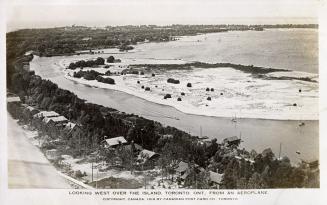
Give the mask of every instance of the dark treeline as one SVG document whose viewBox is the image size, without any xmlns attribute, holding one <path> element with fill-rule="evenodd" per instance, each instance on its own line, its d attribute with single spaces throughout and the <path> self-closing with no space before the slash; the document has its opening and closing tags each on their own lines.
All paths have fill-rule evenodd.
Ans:
<svg viewBox="0 0 327 205">
<path fill-rule="evenodd" d="M 99 57 L 95 60 L 91 60 L 85 61 L 83 60 L 71 63 L 70 64 L 67 68 L 73 70 L 77 68 L 92 67 L 100 65 L 104 65 L 105 61 L 103 58 Z"/>
<path fill-rule="evenodd" d="M 229 63 L 213 63 L 195 62 L 191 62 L 193 63 L 179 64 L 146 64 L 130 65 L 131 68 L 139 68 L 139 67 L 147 69 L 155 69 L 172 70 L 176 69 L 181 70 L 189 70 L 193 68 L 211 68 L 228 67 L 242 71 L 246 73 L 257 74 L 265 74 L 273 72 L 286 72 L 290 70 L 284 69 L 268 68 L 250 65 L 245 65 Z"/>
</svg>

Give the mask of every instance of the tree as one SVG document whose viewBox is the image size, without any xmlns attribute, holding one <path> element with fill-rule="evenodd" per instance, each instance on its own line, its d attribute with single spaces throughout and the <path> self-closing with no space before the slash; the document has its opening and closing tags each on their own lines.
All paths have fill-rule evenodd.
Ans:
<svg viewBox="0 0 327 205">
<path fill-rule="evenodd" d="M 104 65 L 105 61 L 103 58 L 99 57 L 95 60 L 96 65 Z"/>
<path fill-rule="evenodd" d="M 114 63 L 115 59 L 113 56 L 109 56 L 107 59 L 107 63 Z"/>
<path fill-rule="evenodd" d="M 267 186 L 263 180 L 262 179 L 260 174 L 256 172 L 255 171 L 249 180 L 247 186 L 248 189 L 262 189 L 267 188 Z"/>
<path fill-rule="evenodd" d="M 229 189 L 233 189 L 237 188 L 237 181 L 239 178 L 239 165 L 237 160 L 233 158 L 227 165 L 227 166 L 224 172 L 223 183 L 225 187 L 225 188 Z"/>
</svg>

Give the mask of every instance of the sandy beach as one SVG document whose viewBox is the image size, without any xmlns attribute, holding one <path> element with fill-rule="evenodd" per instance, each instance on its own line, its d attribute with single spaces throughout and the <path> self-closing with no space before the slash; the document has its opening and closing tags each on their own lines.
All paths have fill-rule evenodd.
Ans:
<svg viewBox="0 0 327 205">
<path fill-rule="evenodd" d="M 269 80 L 254 78 L 249 74 L 230 68 L 196 68 L 191 70 L 178 70 L 162 71 L 153 76 L 149 73 L 142 75 L 131 74 L 110 76 L 115 81 L 115 85 L 104 84 L 95 80 L 86 80 L 82 78 L 73 78 L 73 73 L 79 70 L 64 70 L 65 78 L 83 84 L 99 88 L 111 89 L 124 92 L 144 99 L 159 104 L 171 106 L 185 113 L 199 115 L 222 117 L 253 118 L 262 119 L 289 120 L 318 120 L 318 83 L 295 80 Z M 307 74 L 294 71 L 289 72 L 271 73 L 266 75 L 268 77 L 272 76 L 276 77 L 285 76 L 289 77 L 294 76 L 310 76 L 312 79 L 318 75 L 312 74 Z M 108 70 L 113 72 L 119 72 L 126 68 L 127 62 L 122 65 L 115 65 Z M 171 77 L 181 80 L 180 84 L 173 84 L 165 82 Z M 108 69 L 102 68 L 85 68 L 82 70 L 94 70 L 101 73 L 105 73 Z M 163 99 L 165 94 L 171 94 L 172 98 Z M 189 82 L 193 83 L 190 88 L 185 85 Z M 150 91 L 145 91 L 142 86 L 150 88 Z M 213 91 L 206 91 L 206 88 L 213 88 Z M 212 100 L 207 100 L 209 96 Z M 176 100 L 181 97 L 181 101 Z M 122 62 L 126 62 L 123 58 Z M 185 95 L 181 95 L 182 91 Z"/>
</svg>

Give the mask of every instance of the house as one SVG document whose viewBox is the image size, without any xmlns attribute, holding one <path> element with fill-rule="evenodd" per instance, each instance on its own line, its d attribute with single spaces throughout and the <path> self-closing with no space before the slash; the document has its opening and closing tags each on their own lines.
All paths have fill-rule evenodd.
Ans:
<svg viewBox="0 0 327 205">
<path fill-rule="evenodd" d="M 159 156 L 160 155 L 154 152 L 149 150 L 144 149 L 141 151 L 140 152 L 137 159 L 140 163 L 144 163 L 148 160 L 151 160 Z"/>
<path fill-rule="evenodd" d="M 63 136 L 65 136 L 67 138 L 75 138 L 81 135 L 82 134 L 82 130 L 80 126 L 74 123 L 70 122 L 68 122 L 65 126 L 63 130 Z"/>
<path fill-rule="evenodd" d="M 32 118 L 33 120 L 33 115 L 34 115 L 40 112 L 39 110 L 33 107 L 26 104 L 22 104 L 23 110 L 22 115 L 23 113 L 23 119 L 27 122 L 31 123 L 31 124 L 33 123 Z"/>
<path fill-rule="evenodd" d="M 64 116 L 56 116 L 54 117 L 44 117 L 42 121 L 44 125 L 43 128 L 43 130 L 47 131 L 48 133 L 51 137 L 58 137 L 61 133 L 61 131 L 64 127 L 68 121 Z"/>
<path fill-rule="evenodd" d="M 51 124 L 54 124 L 56 126 L 62 126 L 66 125 L 66 124 L 68 121 L 68 119 L 63 116 L 56 116 L 54 117 L 44 117 L 42 121 L 46 124 L 49 125 L 50 125 L 51 122 L 54 122 Z"/>
<path fill-rule="evenodd" d="M 219 188 L 219 186 L 222 184 L 223 174 L 221 174 L 211 171 L 209 171 L 209 185 L 210 183 L 211 187 L 220 189 Z"/>
<path fill-rule="evenodd" d="M 154 152 L 149 150 L 143 149 L 139 154 L 137 158 L 137 161 L 139 165 L 142 165 L 142 168 L 145 169 L 152 169 L 154 168 L 156 159 L 160 156 L 160 155 Z"/>
<path fill-rule="evenodd" d="M 45 123 L 48 123 L 50 121 L 61 123 L 63 123 L 68 122 L 67 118 L 66 118 L 63 116 L 55 116 L 51 117 L 44 117 L 42 121 Z"/>
<path fill-rule="evenodd" d="M 241 139 L 236 136 L 232 136 L 232 137 L 225 138 L 223 141 L 223 142 L 225 145 L 226 146 L 239 146 L 240 142 L 241 144 Z"/>
<path fill-rule="evenodd" d="M 178 175 L 178 178 L 185 179 L 189 174 L 189 164 L 185 162 L 181 161 L 181 163 L 180 161 L 176 169 L 175 170 Z"/>
<path fill-rule="evenodd" d="M 114 148 L 118 146 L 118 145 L 122 145 L 127 144 L 127 143 L 126 139 L 122 136 L 117 137 L 108 139 L 106 139 L 104 140 L 105 144 L 105 148 Z"/>
<path fill-rule="evenodd" d="M 22 104 L 22 105 L 24 109 L 25 110 L 31 113 L 32 115 L 32 116 L 38 113 L 39 112 L 41 112 L 39 110 L 33 107 L 26 104 Z"/>
<path fill-rule="evenodd" d="M 50 150 L 46 150 L 45 154 L 47 158 L 47 159 L 52 160 L 54 160 L 58 158 L 59 157 L 58 150 L 56 149 L 52 149 Z"/>
<path fill-rule="evenodd" d="M 12 97 L 7 97 L 7 103 L 20 103 L 21 101 L 19 97 L 17 96 L 10 96 Z"/>
<path fill-rule="evenodd" d="M 204 140 L 199 140 L 199 144 L 203 145 L 207 147 L 211 146 L 213 143 L 211 139 L 202 139 Z"/>
<path fill-rule="evenodd" d="M 32 123 L 36 128 L 41 130 L 45 129 L 44 125 L 46 125 L 41 121 L 46 117 L 54 117 L 59 116 L 59 114 L 53 111 L 41 111 L 33 115 L 33 118 Z"/>
<path fill-rule="evenodd" d="M 38 118 L 51 117 L 55 117 L 59 116 L 59 114 L 53 111 L 42 111 L 38 113 L 33 116 L 34 118 Z"/>
<path fill-rule="evenodd" d="M 7 108 L 9 112 L 14 116 L 12 117 L 19 118 L 20 118 L 22 110 L 21 105 L 21 101 L 19 97 L 13 94 L 9 94 L 9 96 L 7 93 Z"/>
<path fill-rule="evenodd" d="M 205 170 L 205 169 L 201 167 L 197 164 L 193 164 L 193 166 L 188 163 L 181 161 L 178 165 L 174 172 L 176 172 L 178 176 L 176 177 L 179 179 L 184 180 L 188 177 L 192 170 L 196 172 L 197 173 L 204 172 Z"/>
<path fill-rule="evenodd" d="M 162 139 L 172 139 L 173 137 L 173 135 L 171 134 L 164 134 L 166 135 L 162 135 Z"/>
</svg>

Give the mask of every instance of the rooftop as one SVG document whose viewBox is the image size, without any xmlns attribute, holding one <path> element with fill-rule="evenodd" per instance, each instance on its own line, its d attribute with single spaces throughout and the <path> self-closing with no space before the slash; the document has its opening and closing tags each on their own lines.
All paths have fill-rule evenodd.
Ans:
<svg viewBox="0 0 327 205">
<path fill-rule="evenodd" d="M 42 111 L 38 113 L 33 116 L 37 118 L 44 117 L 55 117 L 59 116 L 59 114 L 53 111 Z"/>
<path fill-rule="evenodd" d="M 20 102 L 21 101 L 19 97 L 7 97 L 7 102 Z"/>
<path fill-rule="evenodd" d="M 211 171 L 209 171 L 209 177 L 210 181 L 220 184 L 222 180 L 223 176 L 223 174 L 221 174 Z"/>
<path fill-rule="evenodd" d="M 224 141 L 231 142 L 235 141 L 240 140 L 237 136 L 233 136 L 231 137 L 225 138 Z"/>
<path fill-rule="evenodd" d="M 42 120 L 46 123 L 47 123 L 51 121 L 58 123 L 60 122 L 64 122 L 68 121 L 67 118 L 66 118 L 63 116 L 57 116 L 55 117 L 46 117 Z"/>
<path fill-rule="evenodd" d="M 105 140 L 105 142 L 110 146 L 108 147 L 112 146 L 115 146 L 121 144 L 125 144 L 127 143 L 126 139 L 122 136 L 117 137 L 108 139 Z"/>
<path fill-rule="evenodd" d="M 178 165 L 178 167 L 174 170 L 178 172 L 183 172 L 187 170 L 189 168 L 188 163 L 181 161 Z"/>
<path fill-rule="evenodd" d="M 154 152 L 149 150 L 143 149 L 138 156 L 138 159 L 149 159 L 155 156 L 155 155 L 159 155 Z"/>
<path fill-rule="evenodd" d="M 73 129 L 76 125 L 75 123 L 69 122 L 68 122 L 65 127 L 65 129 L 69 129 L 69 130 Z"/>
</svg>

